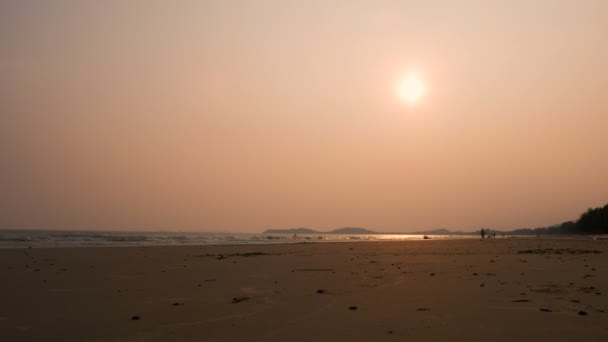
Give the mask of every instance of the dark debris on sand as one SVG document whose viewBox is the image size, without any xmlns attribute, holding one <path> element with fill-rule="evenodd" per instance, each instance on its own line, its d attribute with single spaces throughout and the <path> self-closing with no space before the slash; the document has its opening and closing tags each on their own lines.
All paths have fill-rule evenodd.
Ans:
<svg viewBox="0 0 608 342">
<path fill-rule="evenodd" d="M 235 297 L 232 299 L 232 303 L 237 303 L 251 299 L 248 297 Z"/>
<path fill-rule="evenodd" d="M 516 252 L 519 254 L 600 254 L 601 252 L 597 250 L 587 250 L 579 249 L 563 248 L 557 249 L 549 248 L 544 249 L 533 249 L 523 250 Z"/>
<path fill-rule="evenodd" d="M 252 257 L 259 256 L 274 255 L 278 255 L 274 253 L 252 252 L 240 253 L 236 252 L 238 253 L 226 254 L 208 254 L 210 253 L 198 255 L 195 257 L 213 257 L 219 260 L 228 258 L 229 257 Z"/>
</svg>

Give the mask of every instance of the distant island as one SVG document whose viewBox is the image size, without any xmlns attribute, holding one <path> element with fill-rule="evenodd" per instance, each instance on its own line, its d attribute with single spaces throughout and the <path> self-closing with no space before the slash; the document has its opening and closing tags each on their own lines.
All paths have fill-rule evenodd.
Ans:
<svg viewBox="0 0 608 342">
<path fill-rule="evenodd" d="M 472 232 L 452 231 L 445 229 L 438 229 L 425 231 L 407 232 L 380 232 L 358 227 L 343 227 L 345 228 L 340 228 L 329 231 L 320 231 L 308 228 L 278 229 L 270 229 L 263 232 L 263 234 L 336 234 L 359 235 L 381 235 L 385 234 L 389 235 L 394 234 L 417 235 L 468 235 L 477 234 L 477 232 Z"/>
<path fill-rule="evenodd" d="M 323 232 L 307 228 L 281 229 L 270 229 L 263 232 L 263 234 L 366 234 L 368 235 L 383 234 L 378 232 L 372 231 L 364 228 L 354 227 L 345 227 L 343 228 L 335 229 L 327 232 Z"/>
<path fill-rule="evenodd" d="M 270 229 L 263 232 L 263 234 L 323 234 L 325 233 L 319 231 L 307 228 L 295 228 L 291 229 Z"/>
<path fill-rule="evenodd" d="M 409 233 L 409 234 L 430 235 L 466 235 L 477 234 L 477 232 L 471 232 L 455 231 L 451 231 L 447 229 L 436 229 L 434 230 L 420 231 Z"/>
<path fill-rule="evenodd" d="M 547 227 L 517 229 L 508 231 L 502 231 L 484 227 L 483 228 L 497 234 L 512 235 L 565 235 L 588 234 L 608 234 L 608 203 L 604 207 L 590 208 L 580 216 L 578 220 L 574 221 L 569 221 Z M 263 234 L 345 234 L 354 235 L 359 234 L 368 235 L 391 234 L 439 235 L 467 235 L 478 234 L 479 229 L 472 232 L 454 231 L 446 229 L 439 229 L 411 232 L 377 232 L 365 228 L 355 227 L 345 227 L 324 232 L 308 228 L 278 229 L 270 229 L 263 232 Z"/>
</svg>

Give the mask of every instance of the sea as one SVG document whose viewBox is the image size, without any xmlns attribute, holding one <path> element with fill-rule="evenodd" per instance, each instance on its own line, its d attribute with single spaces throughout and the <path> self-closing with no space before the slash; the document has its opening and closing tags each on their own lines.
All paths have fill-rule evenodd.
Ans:
<svg viewBox="0 0 608 342">
<path fill-rule="evenodd" d="M 412 234 L 376 234 L 370 235 L 358 234 L 354 235 L 344 234 L 267 234 L 233 233 L 187 232 L 152 231 L 88 231 L 66 230 L 0 230 L 0 248 L 81 247 L 130 246 L 163 246 L 186 245 L 220 245 L 249 244 L 297 243 L 306 242 L 336 242 L 359 241 L 387 241 L 441 239 L 461 239 L 480 238 L 476 235 L 434 235 L 426 237 L 422 235 Z"/>
</svg>

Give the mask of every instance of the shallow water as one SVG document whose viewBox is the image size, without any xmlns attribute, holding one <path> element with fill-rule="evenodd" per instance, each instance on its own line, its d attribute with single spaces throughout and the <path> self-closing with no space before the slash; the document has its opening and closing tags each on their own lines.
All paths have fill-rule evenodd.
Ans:
<svg viewBox="0 0 608 342">
<path fill-rule="evenodd" d="M 314 242 L 368 241 L 405 240 L 423 240 L 423 235 L 411 234 L 386 234 L 364 235 L 338 234 L 313 234 L 309 235 L 275 234 L 270 235 L 264 234 L 189 232 L 157 232 L 135 231 L 128 232 L 118 231 L 68 231 L 46 230 L 0 230 L 0 248 L 39 247 L 78 247 L 101 246 L 154 246 L 177 245 L 211 245 L 234 244 L 260 244 L 283 243 Z M 475 235 L 431 235 L 430 239 L 462 239 L 479 238 Z"/>
</svg>

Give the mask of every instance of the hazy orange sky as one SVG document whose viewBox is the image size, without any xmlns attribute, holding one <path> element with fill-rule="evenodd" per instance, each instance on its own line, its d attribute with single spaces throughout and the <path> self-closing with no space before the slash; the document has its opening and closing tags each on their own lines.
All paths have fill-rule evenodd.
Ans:
<svg viewBox="0 0 608 342">
<path fill-rule="evenodd" d="M 39 1 L 9 0 L 0 2 L 0 228 L 189 230 L 258 232 L 268 228 L 309 227 L 321 230 L 356 225 L 384 232 L 444 228 L 470 230 L 486 227 L 501 229 L 544 226 L 576 218 L 584 209 L 608 203 L 608 1 L 559 0 L 515 1 L 283 1 L 147 1 Z M 415 105 L 408 105 L 396 96 L 396 84 L 413 72 L 428 86 L 426 95 Z"/>
</svg>

